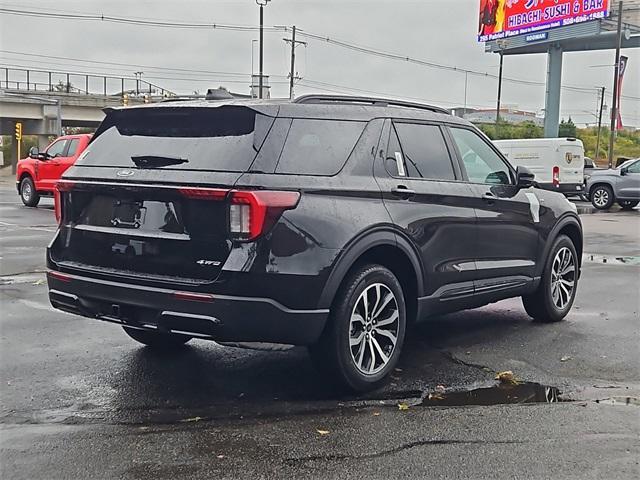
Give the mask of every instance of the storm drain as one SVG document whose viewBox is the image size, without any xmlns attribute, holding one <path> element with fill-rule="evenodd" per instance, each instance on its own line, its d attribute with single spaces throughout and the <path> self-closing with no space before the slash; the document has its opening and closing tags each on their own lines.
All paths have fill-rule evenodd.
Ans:
<svg viewBox="0 0 640 480">
<path fill-rule="evenodd" d="M 539 384 L 537 383 L 521 382 L 516 384 L 506 384 L 502 383 L 494 386 L 466 391 L 440 392 L 430 393 L 422 402 L 421 406 L 486 406 L 504 404 L 550 403 L 559 402 L 561 393 L 558 388 Z"/>
</svg>

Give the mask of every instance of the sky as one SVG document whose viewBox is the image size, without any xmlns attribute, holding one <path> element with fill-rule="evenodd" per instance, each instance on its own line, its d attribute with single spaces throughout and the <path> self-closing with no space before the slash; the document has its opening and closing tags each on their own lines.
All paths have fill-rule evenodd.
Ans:
<svg viewBox="0 0 640 480">
<path fill-rule="evenodd" d="M 133 72 L 142 71 L 144 79 L 177 93 L 190 94 L 223 85 L 233 92 L 248 93 L 252 66 L 257 74 L 258 52 L 258 32 L 211 29 L 181 29 L 110 23 L 97 21 L 38 18 L 0 14 L 0 64 L 48 70 L 82 72 L 133 77 Z M 294 25 L 308 32 L 379 50 L 468 70 L 498 74 L 499 55 L 485 53 L 483 44 L 476 42 L 478 0 L 272 0 L 265 8 L 265 26 Z M 300 38 L 308 43 L 296 48 L 298 80 L 295 89 L 296 95 L 307 93 L 338 93 L 375 95 L 427 102 L 447 107 L 461 106 L 465 105 L 477 108 L 495 108 L 497 79 L 427 67 L 363 54 L 315 39 Z M 254 0 L 108 0 L 0 0 L 0 7 L 56 12 L 114 15 L 121 17 L 258 26 L 259 10 Z M 606 104 L 610 106 L 613 77 L 614 51 L 565 53 L 562 84 L 590 90 L 563 89 L 561 101 L 561 116 L 566 119 L 570 117 L 578 124 L 595 124 L 598 104 L 597 87 L 607 87 Z M 288 97 L 289 46 L 282 40 L 289 33 L 266 31 L 265 36 L 265 74 L 270 75 L 273 97 Z M 630 59 L 625 81 L 622 109 L 624 124 L 640 127 L 640 49 L 622 50 Z M 544 83 L 546 74 L 546 54 L 505 57 L 504 77 Z M 544 86 L 506 83 L 503 88 L 503 104 L 538 113 L 544 108 Z M 38 57 L 33 55 L 65 57 L 75 60 Z M 93 62 L 113 62 L 126 66 Z"/>
</svg>

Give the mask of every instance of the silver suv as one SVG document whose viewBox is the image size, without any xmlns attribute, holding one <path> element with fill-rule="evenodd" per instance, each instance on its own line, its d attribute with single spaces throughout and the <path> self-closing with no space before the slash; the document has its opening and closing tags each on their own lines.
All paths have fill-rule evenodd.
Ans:
<svg viewBox="0 0 640 480">
<path fill-rule="evenodd" d="M 629 210 L 637 206 L 640 201 L 640 158 L 626 161 L 617 168 L 613 169 L 599 170 L 594 170 L 587 176 L 586 183 L 586 190 L 593 205 L 597 209 L 602 210 L 609 209 L 616 201 L 623 210 Z"/>
</svg>

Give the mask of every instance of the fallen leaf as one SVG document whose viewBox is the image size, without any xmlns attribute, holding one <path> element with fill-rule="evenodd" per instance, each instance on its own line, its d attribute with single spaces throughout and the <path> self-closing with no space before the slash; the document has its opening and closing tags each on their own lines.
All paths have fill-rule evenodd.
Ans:
<svg viewBox="0 0 640 480">
<path fill-rule="evenodd" d="M 330 432 L 331 431 L 318 429 L 316 430 L 318 434 L 322 436 L 323 435 L 328 435 Z"/>
<path fill-rule="evenodd" d="M 431 400 L 442 400 L 444 397 L 439 393 L 431 393 L 428 395 L 428 399 Z"/>
<path fill-rule="evenodd" d="M 221 454 L 219 455 L 217 455 L 218 460 L 219 459 L 221 459 L 225 458 L 225 455 Z"/>
<path fill-rule="evenodd" d="M 201 420 L 202 418 L 203 417 L 195 416 L 197 417 L 193 417 L 181 420 L 181 422 L 197 422 Z"/>
<path fill-rule="evenodd" d="M 373 416 L 379 416 L 382 414 L 379 412 L 373 412 Z"/>
<path fill-rule="evenodd" d="M 402 411 L 409 410 L 409 405 L 408 405 L 405 403 L 399 403 L 398 405 L 398 409 Z"/>
<path fill-rule="evenodd" d="M 517 382 L 514 375 L 512 371 L 502 371 L 504 372 L 500 372 L 496 375 L 495 379 L 498 380 L 503 383 L 509 384 L 513 384 L 517 383 Z"/>
<path fill-rule="evenodd" d="M 44 280 L 40 279 L 36 281 L 31 284 L 35 286 L 41 285 L 45 283 Z"/>
<path fill-rule="evenodd" d="M 565 356 L 561 357 L 560 361 L 563 362 L 565 362 L 571 359 L 573 357 L 566 355 L 568 356 Z"/>
<path fill-rule="evenodd" d="M 444 392 L 446 391 L 446 387 L 442 385 L 437 385 L 436 387 L 436 391 L 440 392 Z"/>
</svg>

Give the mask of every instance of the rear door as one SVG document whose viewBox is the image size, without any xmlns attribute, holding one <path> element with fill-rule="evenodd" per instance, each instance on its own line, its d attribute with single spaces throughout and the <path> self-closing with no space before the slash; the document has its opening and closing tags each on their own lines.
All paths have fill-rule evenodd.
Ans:
<svg viewBox="0 0 640 480">
<path fill-rule="evenodd" d="M 571 141 L 558 148 L 558 158 L 557 162 L 560 168 L 560 184 L 582 184 L 584 179 L 584 150 L 581 142 L 577 141 Z"/>
<path fill-rule="evenodd" d="M 472 294 L 475 264 L 472 251 L 475 240 L 475 214 L 473 208 L 473 194 L 469 185 L 461 181 L 460 171 L 454 163 L 441 127 L 436 124 L 397 122 L 388 122 L 385 136 L 388 140 L 386 148 L 376 163 L 375 175 L 381 189 L 386 207 L 394 223 L 402 229 L 402 233 L 415 247 L 421 257 L 424 271 L 425 295 L 444 300 Z"/>
<path fill-rule="evenodd" d="M 473 192 L 475 213 L 477 217 L 476 241 L 471 249 L 476 260 L 476 293 L 517 286 L 534 276 L 539 244 L 539 226 L 541 206 L 533 188 L 524 190 L 518 189 L 515 184 L 515 172 L 503 159 L 489 141 L 472 129 L 463 127 L 450 127 L 450 133 L 457 150 L 465 176 Z"/>
</svg>

